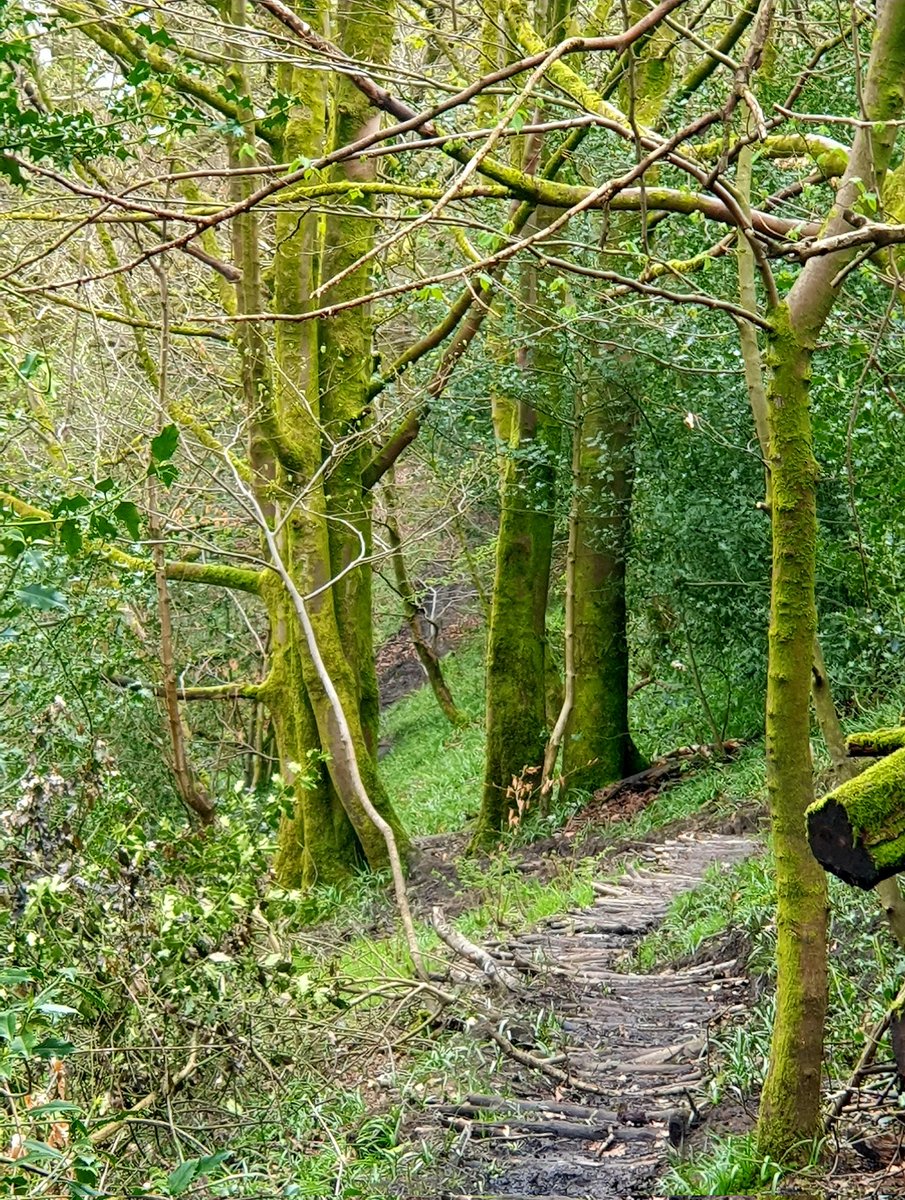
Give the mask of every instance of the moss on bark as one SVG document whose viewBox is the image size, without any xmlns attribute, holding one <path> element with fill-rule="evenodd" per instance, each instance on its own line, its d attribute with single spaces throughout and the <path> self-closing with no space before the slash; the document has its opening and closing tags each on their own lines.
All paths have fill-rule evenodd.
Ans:
<svg viewBox="0 0 905 1200">
<path fill-rule="evenodd" d="M 811 351 L 793 331 L 786 308 L 774 313 L 775 331 L 768 350 L 773 370 L 769 393 L 769 440 L 772 498 L 773 558 L 766 725 L 768 785 L 776 862 L 777 898 L 777 1006 L 769 1070 L 762 1094 L 758 1133 L 761 1150 L 780 1159 L 802 1152 L 804 1143 L 820 1131 L 820 1077 L 826 1002 L 826 878 L 807 846 L 805 812 L 813 799 L 809 699 L 816 617 L 814 586 L 816 555 L 816 462 L 813 452 L 808 403 Z"/>
<path fill-rule="evenodd" d="M 519 404 L 517 445 L 505 462 L 491 618 L 488 639 L 486 690 L 486 721 L 487 735 L 484 788 L 474 845 L 485 845 L 496 838 L 509 819 L 512 779 L 524 780 L 529 790 L 539 782 L 547 734 L 545 690 L 545 621 L 552 549 L 555 476 L 550 439 L 555 436 L 555 428 L 524 404 Z"/>
<path fill-rule="evenodd" d="M 585 406 L 580 428 L 574 435 L 580 438 L 577 481 L 578 499 L 573 591 L 574 633 L 574 668 L 573 703 L 564 739 L 563 766 L 569 785 L 591 791 L 633 772 L 638 760 L 628 729 L 628 684 L 629 656 L 626 629 L 625 582 L 633 475 L 633 413 L 627 396 L 618 385 L 601 389 Z"/>
</svg>

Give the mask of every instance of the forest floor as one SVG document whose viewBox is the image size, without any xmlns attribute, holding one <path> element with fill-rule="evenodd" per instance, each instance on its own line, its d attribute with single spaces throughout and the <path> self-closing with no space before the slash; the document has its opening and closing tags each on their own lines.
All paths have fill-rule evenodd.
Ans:
<svg viewBox="0 0 905 1200">
<path fill-rule="evenodd" d="M 596 900 L 590 907 L 565 913 L 488 950 L 521 979 L 521 989 L 501 999 L 483 1031 L 503 1050 L 504 1067 L 487 1080 L 487 1094 L 467 1094 L 433 1109 L 409 1133 L 429 1138 L 433 1123 L 458 1134 L 448 1154 L 442 1194 L 449 1196 L 538 1197 L 584 1197 L 588 1200 L 640 1200 L 657 1194 L 656 1182 L 672 1154 L 669 1137 L 679 1144 L 694 1136 L 693 1111 L 706 1121 L 704 1093 L 710 1032 L 746 1011 L 749 982 L 736 957 L 652 974 L 627 971 L 624 967 L 639 939 L 663 919 L 672 900 L 699 883 L 714 864 L 730 867 L 760 849 L 751 838 L 714 833 L 687 833 L 661 843 L 643 843 L 617 883 L 595 883 Z M 533 1038 L 544 1014 L 555 1017 L 559 1027 L 557 1053 L 545 1055 Z"/>
<path fill-rule="evenodd" d="M 442 1091 L 407 1111 L 400 1129 L 400 1141 L 430 1148 L 431 1167 L 406 1194 L 412 1200 L 529 1200 L 663 1200 L 675 1196 L 787 1195 L 804 1200 L 888 1200 L 905 1195 L 905 1172 L 888 1125 L 874 1114 L 850 1110 L 830 1153 L 826 1143 L 809 1170 L 797 1177 L 758 1161 L 751 1137 L 756 1117 L 756 1095 L 734 1083 L 745 1070 L 726 1060 L 734 1039 L 740 1056 L 760 1059 L 764 1048 L 745 1029 L 769 1003 L 770 986 L 751 966 L 751 930 L 732 926 L 732 903 L 712 916 L 722 924 L 718 937 L 704 939 L 694 953 L 646 968 L 639 954 L 689 902 L 687 923 L 694 923 L 696 895 L 702 907 L 719 907 L 720 887 L 745 887 L 745 871 L 764 871 L 756 809 L 751 805 L 728 819 L 703 812 L 640 839 L 625 839 L 596 864 L 592 903 L 553 915 L 516 934 L 483 942 L 497 964 L 513 974 L 512 987 L 494 987 L 466 962 L 449 973 L 459 986 L 469 979 L 486 998 L 462 1007 L 473 1013 L 468 1023 L 447 1017 L 447 1036 L 476 1042 L 482 1065 L 457 1086 L 455 1070 L 445 1072 Z M 455 887 L 456 838 L 426 839 L 412 891 L 419 909 L 455 895 L 461 912 L 470 899 Z M 567 854 L 573 835 L 568 832 L 521 850 L 514 871 L 542 876 L 558 853 Z M 592 842 L 581 845 L 584 854 L 600 849 Z M 704 1161 L 705 1171 L 695 1174 L 694 1160 Z"/>
</svg>

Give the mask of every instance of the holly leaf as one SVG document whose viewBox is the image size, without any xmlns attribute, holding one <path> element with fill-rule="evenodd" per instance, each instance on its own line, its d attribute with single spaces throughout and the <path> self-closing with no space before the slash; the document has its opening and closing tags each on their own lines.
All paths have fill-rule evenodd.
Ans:
<svg viewBox="0 0 905 1200">
<path fill-rule="evenodd" d="M 127 501 L 121 501 L 114 509 L 114 517 L 125 526 L 133 541 L 139 540 L 140 534 L 140 516 L 138 508 L 134 503 Z"/>
<path fill-rule="evenodd" d="M 159 434 L 151 440 L 151 451 L 152 459 L 158 463 L 165 462 L 172 458 L 177 446 L 179 438 L 179 430 L 175 424 L 169 424 L 162 429 Z"/>
<path fill-rule="evenodd" d="M 67 612 L 67 604 L 65 598 L 61 592 L 54 588 L 39 584 L 30 584 L 18 589 L 17 596 L 19 602 L 29 607 L 42 611 L 62 610 Z"/>
<path fill-rule="evenodd" d="M 167 1190 L 171 1196 L 178 1196 L 185 1192 L 192 1182 L 196 1175 L 198 1167 L 198 1159 L 189 1159 L 182 1163 L 169 1174 L 167 1181 Z"/>
</svg>

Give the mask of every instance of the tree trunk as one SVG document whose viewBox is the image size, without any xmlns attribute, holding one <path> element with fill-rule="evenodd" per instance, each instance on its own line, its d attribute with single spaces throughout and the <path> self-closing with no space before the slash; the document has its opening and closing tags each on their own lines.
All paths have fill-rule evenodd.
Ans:
<svg viewBox="0 0 905 1200">
<path fill-rule="evenodd" d="M 458 709 L 443 673 L 439 656 L 424 633 L 425 618 L 416 593 L 408 576 L 402 546 L 402 540 L 397 517 L 398 508 L 395 487 L 394 474 L 392 468 L 385 478 L 383 488 L 386 507 L 386 524 L 396 585 L 410 630 L 417 656 L 440 709 L 453 726 L 462 726 L 468 723 L 468 717 Z"/>
<path fill-rule="evenodd" d="M 852 257 L 848 251 L 808 260 L 786 300 L 773 311 L 769 355 L 772 372 L 768 400 L 773 556 L 767 702 L 767 769 L 777 873 L 777 1004 L 769 1067 L 762 1095 L 757 1137 L 760 1150 L 777 1159 L 806 1156 L 806 1141 L 819 1132 L 820 1079 L 826 999 L 826 881 L 807 844 L 804 813 L 813 799 L 808 707 L 816 623 L 815 590 L 817 465 L 813 455 L 808 390 L 814 348 L 841 286 L 840 270 Z M 868 180 L 881 187 L 905 101 L 905 0 L 888 0 L 879 11 L 863 93 L 865 123 L 858 127 L 844 178 L 825 229 L 831 235 L 849 228 L 845 215 Z"/>
<path fill-rule="evenodd" d="M 771 347 L 774 373 L 769 392 L 770 460 L 772 495 L 773 559 L 766 723 L 767 775 L 776 863 L 777 905 L 777 1005 L 769 1070 L 761 1100 L 759 1139 L 761 1149 L 780 1159 L 800 1149 L 802 1142 L 818 1134 L 824 1021 L 826 1009 L 826 878 L 808 848 L 803 814 L 813 799 L 809 699 L 816 620 L 814 589 L 816 553 L 816 462 L 813 455 L 808 404 L 809 352 L 797 342 L 788 327 L 787 310 L 774 314 L 778 332 Z"/>
<path fill-rule="evenodd" d="M 523 402 L 517 403 L 511 454 L 505 461 L 487 656 L 486 697 L 486 748 L 484 789 L 474 845 L 491 844 L 507 823 L 513 799 L 513 780 L 524 784 L 526 797 L 539 785 L 547 734 L 546 719 L 545 623 L 553 538 L 555 474 L 552 440 L 556 432 L 554 423 Z"/>
<path fill-rule="evenodd" d="M 625 584 L 634 468 L 633 447 L 634 412 L 627 394 L 617 385 L 603 389 L 586 404 L 582 422 L 575 435 L 580 438 L 577 485 L 579 489 L 574 570 L 574 695 L 564 738 L 563 769 L 569 786 L 591 791 L 639 770 L 638 756 L 628 730 L 628 687 L 629 655 L 626 628 Z"/>
<path fill-rule="evenodd" d="M 360 307 L 326 328 L 316 322 L 277 322 L 271 345 L 254 322 L 245 323 L 240 344 L 251 431 L 250 455 L 256 499 L 272 530 L 281 560 L 304 601 L 322 661 L 344 714 L 357 768 L 350 773 L 338 739 L 334 704 L 299 629 L 291 597 L 276 577 L 267 578 L 262 590 L 271 625 L 271 667 L 262 694 L 272 714 L 283 776 L 295 792 L 294 812 L 282 823 L 275 869 L 282 886 L 303 886 L 344 877 L 364 863 L 376 870 L 388 866 L 387 842 L 360 802 L 357 774 L 381 817 L 388 821 L 403 856 L 409 843 L 376 776 L 377 695 L 370 620 L 370 518 L 361 482 L 365 443 L 360 428 L 371 364 L 369 314 Z M 372 245 L 373 225 L 340 212 L 328 219 L 281 209 L 276 217 L 272 305 L 276 312 L 302 314 L 311 308 L 322 271 L 337 272 Z M 331 137 L 345 140 L 361 121 L 362 97 L 351 98 L 343 76 L 328 96 L 327 75 L 284 61 L 277 69 L 277 87 L 295 99 L 280 131 L 277 153 L 283 161 L 322 154 L 328 115 L 332 116 Z M 259 312 L 263 308 L 257 218 L 250 213 L 235 223 L 234 244 L 242 278 L 237 287 L 239 312 Z M 374 36 L 368 46 L 355 46 L 364 58 L 377 62 L 386 49 L 385 21 L 371 14 L 366 22 L 354 1 L 344 7 L 343 24 L 349 38 L 366 29 Z M 325 23 L 325 5 L 310 5 L 304 15 L 316 27 Z M 233 0 L 235 24 L 243 24 L 242 0 Z M 355 273 L 349 286 L 361 288 L 363 279 Z M 237 176 L 235 187 L 250 186 Z"/>
</svg>

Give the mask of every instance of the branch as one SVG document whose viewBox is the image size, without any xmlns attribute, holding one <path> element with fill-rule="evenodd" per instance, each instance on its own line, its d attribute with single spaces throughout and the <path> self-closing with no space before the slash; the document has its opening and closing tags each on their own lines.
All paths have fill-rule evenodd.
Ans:
<svg viewBox="0 0 905 1200">
<path fill-rule="evenodd" d="M 223 564 L 176 561 L 165 563 L 166 578 L 177 581 L 212 585 L 257 594 L 260 588 L 263 572 Z M 104 543 L 85 541 L 85 551 L 99 554 L 112 564 L 121 568 L 147 574 L 153 573 L 154 565 L 151 559 L 130 554 Z M 56 525 L 59 521 L 49 512 L 36 507 L 5 490 L 0 490 L 0 504 L 5 505 L 18 515 L 32 521 Z"/>
<path fill-rule="evenodd" d="M 219 685 L 186 687 L 181 685 L 176 689 L 179 701 L 237 700 L 242 699 L 261 700 L 266 694 L 266 685 L 246 682 L 232 682 Z M 103 675 L 104 680 L 123 690 L 147 692 L 159 697 L 164 695 L 163 685 L 145 683 L 120 675 Z"/>
</svg>

